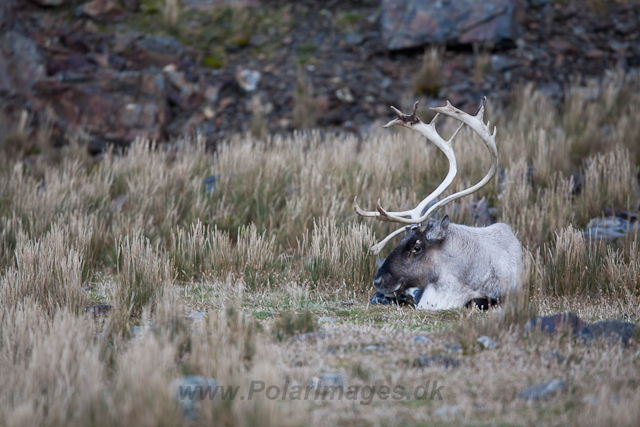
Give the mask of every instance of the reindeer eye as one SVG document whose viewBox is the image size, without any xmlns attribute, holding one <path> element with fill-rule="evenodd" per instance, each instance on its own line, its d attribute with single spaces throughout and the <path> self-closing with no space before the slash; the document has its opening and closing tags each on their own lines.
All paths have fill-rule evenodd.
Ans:
<svg viewBox="0 0 640 427">
<path fill-rule="evenodd" d="M 415 245 L 412 251 L 414 253 L 418 253 L 422 250 L 421 246 L 417 245 Z"/>
</svg>

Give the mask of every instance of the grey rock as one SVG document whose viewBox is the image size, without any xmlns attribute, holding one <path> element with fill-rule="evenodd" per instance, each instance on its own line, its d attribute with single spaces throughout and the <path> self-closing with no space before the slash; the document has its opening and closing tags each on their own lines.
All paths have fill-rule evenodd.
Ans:
<svg viewBox="0 0 640 427">
<path fill-rule="evenodd" d="M 111 210 L 115 211 L 119 211 L 124 205 L 128 199 L 128 195 L 127 194 L 123 194 L 111 201 L 110 206 Z"/>
<path fill-rule="evenodd" d="M 112 306 L 107 304 L 101 304 L 99 305 L 95 305 L 89 306 L 86 308 L 85 313 L 90 316 L 95 318 L 100 317 L 105 317 L 111 312 L 112 308 Z"/>
<path fill-rule="evenodd" d="M 193 311 L 186 317 L 188 318 L 195 322 L 201 321 L 206 315 L 206 313 L 199 311 Z"/>
<path fill-rule="evenodd" d="M 361 44 L 365 41 L 365 37 L 361 34 L 357 33 L 349 33 L 345 38 L 344 40 L 347 45 L 352 46 L 357 46 Z"/>
<path fill-rule="evenodd" d="M 419 357 L 414 360 L 413 365 L 415 367 L 440 367 L 444 369 L 451 369 L 456 368 L 460 366 L 460 361 L 452 358 L 448 356 L 441 354 L 435 354 L 428 357 Z"/>
<path fill-rule="evenodd" d="M 44 58 L 34 41 L 15 31 L 8 31 L 0 37 L 0 93 L 5 92 L 9 94 L 17 94 L 28 95 L 35 84 L 46 76 L 45 63 Z"/>
<path fill-rule="evenodd" d="M 461 345 L 457 344 L 455 345 L 448 345 L 444 347 L 445 350 L 451 353 L 462 353 L 463 350 L 462 349 Z"/>
<path fill-rule="evenodd" d="M 565 362 L 567 358 L 563 356 L 563 355 L 556 351 L 550 351 L 542 357 L 542 360 L 546 363 L 550 363 L 555 362 L 559 364 Z"/>
<path fill-rule="evenodd" d="M 559 379 L 554 379 L 549 382 L 527 388 L 527 389 L 521 391 L 518 395 L 520 398 L 531 401 L 532 400 L 536 400 L 545 399 L 557 392 L 563 390 L 567 387 L 566 381 Z"/>
<path fill-rule="evenodd" d="M 615 240 L 620 237 L 624 237 L 628 233 L 637 230 L 637 226 L 633 223 L 622 218 L 616 217 L 611 217 L 607 218 L 595 218 L 590 220 L 584 232 L 585 237 L 589 239 L 598 239 Z"/>
<path fill-rule="evenodd" d="M 197 402 L 210 398 L 206 391 L 214 389 L 218 386 L 218 382 L 212 378 L 206 378 L 201 376 L 191 375 L 174 380 L 172 386 L 174 397 L 186 417 L 192 420 L 198 418 Z"/>
<path fill-rule="evenodd" d="M 582 403 L 587 404 L 594 407 L 599 405 L 599 399 L 594 396 L 586 396 L 582 398 Z"/>
<path fill-rule="evenodd" d="M 516 16 L 517 0 L 488 0 L 481 2 L 474 0 L 459 0 L 455 2 L 446 1 L 412 0 L 401 2 L 394 0 L 383 0 L 381 18 L 383 43 L 387 49 L 396 50 L 420 47 L 426 44 L 441 43 L 457 44 L 490 43 L 497 45 L 507 42 L 512 44 L 517 37 L 518 27 Z"/>
<path fill-rule="evenodd" d="M 338 318 L 328 317 L 319 317 L 318 320 L 318 322 L 323 323 L 333 323 L 339 320 Z"/>
<path fill-rule="evenodd" d="M 429 340 L 427 337 L 423 336 L 417 336 L 413 338 L 412 339 L 411 341 L 418 344 L 425 344 L 429 342 Z"/>
<path fill-rule="evenodd" d="M 510 57 L 506 55 L 491 55 L 491 67 L 492 71 L 497 72 L 504 72 L 511 69 L 518 67 L 520 63 L 517 59 Z"/>
<path fill-rule="evenodd" d="M 255 70 L 243 69 L 239 69 L 236 73 L 236 79 L 240 87 L 244 90 L 248 92 L 252 92 L 256 90 L 261 77 L 260 71 Z"/>
<path fill-rule="evenodd" d="M 525 326 L 525 333 L 527 334 L 535 330 L 539 330 L 545 333 L 552 334 L 563 328 L 569 329 L 572 333 L 576 333 L 582 329 L 587 324 L 578 317 L 578 316 L 570 312 L 560 313 L 551 316 L 541 316 L 530 319 Z"/>
<path fill-rule="evenodd" d="M 604 320 L 599 322 L 593 323 L 586 326 L 576 334 L 580 338 L 586 343 L 591 343 L 602 337 L 608 344 L 622 344 L 623 346 L 627 346 L 630 339 L 634 338 L 636 334 L 636 326 L 635 324 L 618 320 Z"/>
<path fill-rule="evenodd" d="M 293 337 L 291 341 L 307 341 L 314 342 L 318 340 L 319 339 L 325 339 L 329 337 L 330 337 L 330 335 L 325 333 L 315 332 L 306 332 L 308 333 L 299 334 Z"/>
<path fill-rule="evenodd" d="M 336 90 L 335 94 L 338 99 L 342 102 L 346 104 L 350 104 L 355 102 L 355 99 L 351 91 L 348 87 L 344 87 L 337 90 Z"/>
<path fill-rule="evenodd" d="M 364 351 L 371 351 L 380 350 L 384 348 L 384 346 L 382 345 L 369 345 L 363 348 Z"/>
<path fill-rule="evenodd" d="M 205 191 L 208 195 L 216 190 L 216 177 L 214 176 L 209 176 L 203 180 L 203 184 L 205 189 Z"/>
<path fill-rule="evenodd" d="M 432 415 L 445 418 L 451 418 L 456 416 L 457 415 L 462 413 L 464 411 L 458 406 L 443 406 L 433 411 Z"/>
<path fill-rule="evenodd" d="M 498 345 L 498 343 L 494 341 L 494 340 L 487 336 L 482 336 L 477 339 L 478 343 L 482 344 L 484 348 L 489 349 L 495 349 Z"/>
</svg>

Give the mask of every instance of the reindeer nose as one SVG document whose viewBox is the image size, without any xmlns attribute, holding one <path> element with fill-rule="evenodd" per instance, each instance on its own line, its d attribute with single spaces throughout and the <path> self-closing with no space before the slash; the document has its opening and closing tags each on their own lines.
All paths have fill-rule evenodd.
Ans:
<svg viewBox="0 0 640 427">
<path fill-rule="evenodd" d="M 381 291 L 385 291 L 384 287 L 388 287 L 389 283 L 391 280 L 391 276 L 388 272 L 384 271 L 381 267 L 376 273 L 374 277 L 373 284 L 373 286 L 377 289 Z"/>
<path fill-rule="evenodd" d="M 383 281 L 382 277 L 377 275 L 374 278 L 373 284 L 376 289 L 380 289 L 381 284 L 382 286 Z"/>
</svg>

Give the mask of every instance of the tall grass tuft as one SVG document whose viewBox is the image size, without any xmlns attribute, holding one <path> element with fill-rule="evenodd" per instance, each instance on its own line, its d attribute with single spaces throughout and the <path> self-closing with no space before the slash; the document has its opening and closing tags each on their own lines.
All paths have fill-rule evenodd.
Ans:
<svg viewBox="0 0 640 427">
<path fill-rule="evenodd" d="M 365 224 L 352 223 L 348 225 L 338 226 L 335 220 L 324 219 L 319 224 L 315 222 L 309 243 L 304 239 L 301 246 L 303 250 L 304 278 L 311 282 L 314 286 L 334 290 L 338 287 L 342 287 L 359 292 L 368 290 L 374 273 L 376 269 L 375 258 L 368 249 L 376 243 L 372 230 Z"/>
<path fill-rule="evenodd" d="M 138 233 L 131 236 L 127 235 L 118 242 L 117 255 L 117 274 L 114 301 L 117 309 L 126 311 L 133 316 L 140 316 L 144 307 L 150 304 L 154 304 L 159 292 L 168 283 L 173 279 L 173 269 L 171 263 L 160 255 L 158 246 L 153 246 L 147 238 Z"/>
<path fill-rule="evenodd" d="M 83 274 L 84 263 L 83 258 L 83 251 L 86 243 L 78 239 L 72 243 L 68 241 L 68 237 L 62 228 L 56 226 L 39 240 L 32 240 L 22 231 L 18 232 L 15 254 L 15 265 L 9 267 L 3 277 L 0 278 L 0 293 L 3 307 L 11 307 L 21 302 L 31 302 L 41 305 L 48 315 L 54 316 L 57 311 L 63 309 L 77 314 L 84 310 L 87 299 L 81 288 L 86 284 Z"/>
</svg>

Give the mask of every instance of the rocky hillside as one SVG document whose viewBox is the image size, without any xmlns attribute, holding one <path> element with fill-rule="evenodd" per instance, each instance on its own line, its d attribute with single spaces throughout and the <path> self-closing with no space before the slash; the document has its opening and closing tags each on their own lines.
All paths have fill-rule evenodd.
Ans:
<svg viewBox="0 0 640 427">
<path fill-rule="evenodd" d="M 507 102 L 511 89 L 531 82 L 561 103 L 569 86 L 582 85 L 587 90 L 598 91 L 598 79 L 608 70 L 634 71 L 640 63 L 640 1 L 502 0 L 446 2 L 411 0 L 398 7 L 392 0 L 333 1 L 221 0 L 6 0 L 0 3 L 0 126 L 6 130 L 27 124 L 32 132 L 47 126 L 55 143 L 60 145 L 70 133 L 87 138 L 91 151 L 101 151 L 107 143 L 126 144 L 140 135 L 162 141 L 186 133 L 203 133 L 211 144 L 237 131 L 282 132 L 311 127 L 363 132 L 375 121 L 389 116 L 389 104 L 406 108 L 417 98 L 430 105 L 447 100 L 470 109 L 484 93 L 495 102 Z"/>
</svg>

